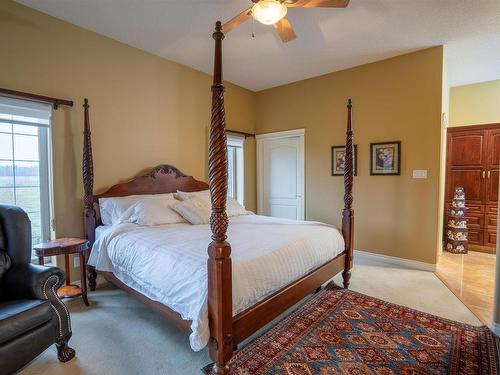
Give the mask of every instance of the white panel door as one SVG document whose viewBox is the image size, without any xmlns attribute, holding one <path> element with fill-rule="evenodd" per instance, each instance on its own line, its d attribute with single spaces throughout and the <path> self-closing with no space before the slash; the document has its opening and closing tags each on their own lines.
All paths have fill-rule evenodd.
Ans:
<svg viewBox="0 0 500 375">
<path fill-rule="evenodd" d="M 259 196 L 262 200 L 259 205 L 261 214 L 268 216 L 300 220 L 304 219 L 303 197 L 304 173 L 303 144 L 303 136 L 297 135 L 279 137 L 279 133 L 272 137 L 261 139 L 260 152 L 261 183 L 259 188 L 262 189 Z"/>
</svg>

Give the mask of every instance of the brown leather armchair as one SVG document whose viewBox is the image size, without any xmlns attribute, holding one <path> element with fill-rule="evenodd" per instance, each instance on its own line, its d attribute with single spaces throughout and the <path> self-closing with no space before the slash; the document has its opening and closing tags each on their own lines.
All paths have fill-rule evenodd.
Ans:
<svg viewBox="0 0 500 375">
<path fill-rule="evenodd" d="M 57 348 L 59 361 L 65 362 L 75 357 L 75 351 L 67 345 L 72 334 L 70 316 L 65 304 L 58 298 L 56 291 L 64 283 L 64 271 L 58 268 L 42 266 L 31 264 L 31 223 L 26 213 L 19 207 L 7 205 L 0 205 L 0 375 L 11 374 L 23 367 L 51 345 L 55 343 Z"/>
</svg>

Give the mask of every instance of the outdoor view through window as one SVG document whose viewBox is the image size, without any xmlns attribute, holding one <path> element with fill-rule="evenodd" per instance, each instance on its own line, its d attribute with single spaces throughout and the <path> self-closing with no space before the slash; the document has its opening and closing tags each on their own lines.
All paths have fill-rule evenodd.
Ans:
<svg viewBox="0 0 500 375">
<path fill-rule="evenodd" d="M 49 161 L 50 149 L 49 138 L 51 106 L 45 104 L 9 98 L 0 96 L 0 204 L 7 204 L 18 205 L 26 211 L 31 221 L 33 245 L 49 239 L 50 235 L 50 194 Z"/>
</svg>

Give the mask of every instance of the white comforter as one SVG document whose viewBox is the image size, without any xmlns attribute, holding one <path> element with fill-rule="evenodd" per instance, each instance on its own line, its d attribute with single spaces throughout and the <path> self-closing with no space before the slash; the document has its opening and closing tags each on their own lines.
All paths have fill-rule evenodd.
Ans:
<svg viewBox="0 0 500 375">
<path fill-rule="evenodd" d="M 192 349 L 198 351 L 208 343 L 209 335 L 207 304 L 207 246 L 210 241 L 211 232 L 208 225 L 174 224 L 148 227 L 126 223 L 112 226 L 101 234 L 95 243 L 88 263 L 101 271 L 113 272 L 122 282 L 150 298 L 164 304 L 180 314 L 183 319 L 192 320 L 190 342 Z M 228 239 L 232 248 L 233 286 L 233 314 L 235 315 L 273 292 L 299 278 L 337 255 L 344 250 L 344 241 L 338 230 L 325 224 L 273 218 L 256 215 L 231 217 L 228 232 Z"/>
</svg>

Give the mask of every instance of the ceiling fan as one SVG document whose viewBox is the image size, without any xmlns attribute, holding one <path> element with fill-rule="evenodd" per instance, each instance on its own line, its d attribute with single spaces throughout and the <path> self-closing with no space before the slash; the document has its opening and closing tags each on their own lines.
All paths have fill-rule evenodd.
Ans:
<svg viewBox="0 0 500 375">
<path fill-rule="evenodd" d="M 223 25 L 223 31 L 227 33 L 249 19 L 253 18 L 265 25 L 273 25 L 284 44 L 296 38 L 296 35 L 289 20 L 285 18 L 288 8 L 345 8 L 349 4 L 349 0 L 251 0 L 253 5 L 239 14 Z"/>
</svg>

